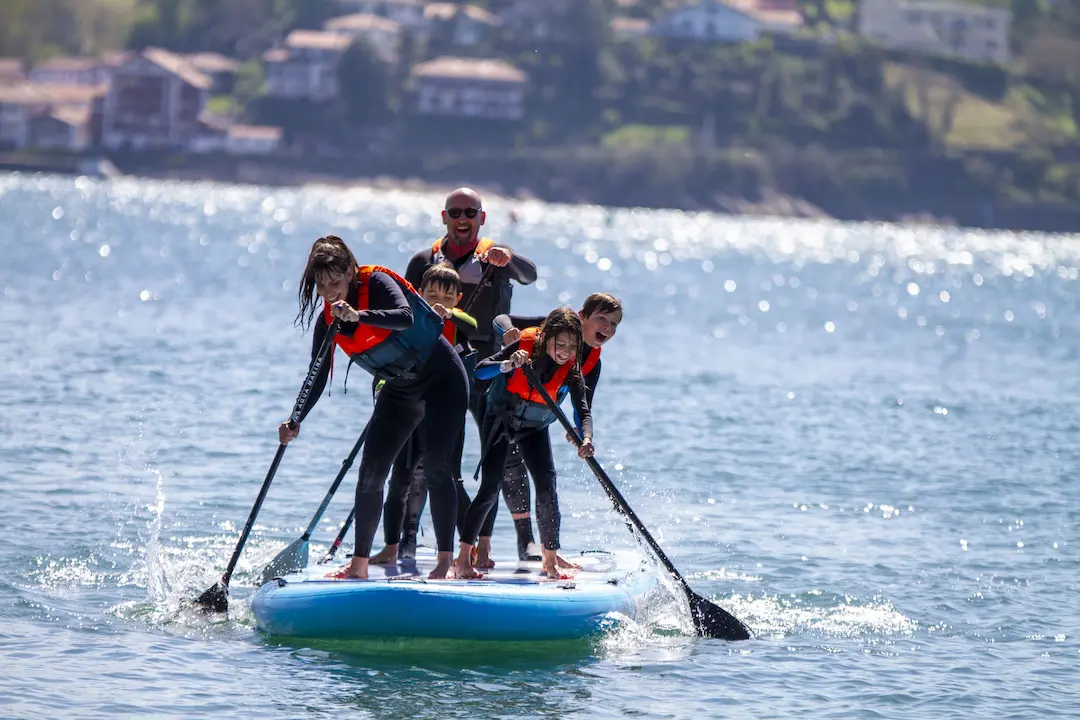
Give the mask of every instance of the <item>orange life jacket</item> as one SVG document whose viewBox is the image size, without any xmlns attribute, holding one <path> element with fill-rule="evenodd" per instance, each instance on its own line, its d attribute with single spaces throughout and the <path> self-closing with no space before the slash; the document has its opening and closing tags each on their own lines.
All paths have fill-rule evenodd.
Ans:
<svg viewBox="0 0 1080 720">
<path fill-rule="evenodd" d="M 489 405 L 494 412 L 505 413 L 507 422 L 513 430 L 545 427 L 555 421 L 555 415 L 548 406 L 540 393 L 532 388 L 522 370 L 518 368 L 508 375 L 500 374 L 488 388 Z M 577 361 L 576 357 L 557 368 L 551 379 L 544 383 L 544 388 L 550 396 L 558 402 L 565 396 L 565 383 L 567 378 Z M 539 327 L 523 329 L 517 347 L 531 354 L 533 348 L 539 337 Z"/>
<path fill-rule="evenodd" d="M 357 276 L 359 286 L 356 310 L 361 311 L 369 309 L 370 274 L 380 272 L 389 276 L 399 285 L 413 312 L 413 325 L 406 330 L 396 331 L 360 323 L 351 337 L 340 333 L 335 336 L 335 343 L 355 362 L 373 375 L 391 380 L 410 372 L 427 359 L 443 331 L 443 321 L 406 280 L 387 268 L 376 265 L 366 265 L 358 267 Z M 330 306 L 324 302 L 323 311 L 327 324 L 334 322 Z"/>
</svg>

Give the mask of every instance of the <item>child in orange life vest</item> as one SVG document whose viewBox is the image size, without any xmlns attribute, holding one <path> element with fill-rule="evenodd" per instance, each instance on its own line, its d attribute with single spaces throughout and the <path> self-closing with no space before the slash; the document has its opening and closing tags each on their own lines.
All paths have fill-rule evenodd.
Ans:
<svg viewBox="0 0 1080 720">
<path fill-rule="evenodd" d="M 384 548 L 370 559 L 375 564 L 396 564 L 399 560 L 410 560 L 415 558 L 417 528 L 428 495 L 423 476 L 423 462 L 418 429 L 395 459 L 383 512 Z M 452 266 L 441 263 L 429 267 L 422 277 L 420 296 L 445 320 L 443 335 L 458 353 L 466 367 L 471 370 L 474 355 L 468 339 L 476 333 L 477 323 L 471 316 L 456 307 L 462 296 L 460 276 Z M 463 449 L 465 417 L 463 414 L 457 433 L 457 442 L 454 459 L 455 478 L 458 495 L 458 526 L 463 521 L 469 502 L 460 477 L 460 466 Z M 455 428 L 447 427 L 446 432 L 454 432 Z M 380 389 L 381 383 L 376 385 L 375 394 Z"/>
<path fill-rule="evenodd" d="M 578 314 L 582 321 L 583 339 L 580 355 L 581 370 L 587 389 L 586 397 L 590 410 L 594 405 L 594 396 L 601 372 L 601 349 L 616 333 L 623 316 L 622 302 L 611 294 L 601 292 L 589 295 L 584 301 Z M 515 464 L 515 452 L 512 445 L 502 487 L 503 497 L 515 523 L 519 560 L 539 560 L 539 549 L 535 546 L 530 509 L 531 495 L 528 476 L 521 464 L 519 453 Z M 517 340 L 521 330 L 539 325 L 544 317 L 500 315 L 494 318 L 492 323 L 496 336 L 501 335 L 504 346 Z M 478 542 L 483 557 L 485 549 L 490 550 L 490 539 L 498 508 L 496 502 L 480 534 Z"/>
<path fill-rule="evenodd" d="M 578 455 L 589 458 L 593 454 L 592 423 L 578 357 L 583 338 L 581 321 L 575 311 L 560 307 L 548 314 L 540 328 L 528 328 L 519 340 L 505 347 L 493 356 L 477 363 L 475 374 L 478 379 L 495 377 L 488 389 L 486 409 L 482 432 L 481 484 L 471 504 L 460 534 L 459 554 L 455 562 L 456 577 L 481 577 L 473 563 L 472 552 L 480 530 L 499 496 L 510 440 L 515 440 L 536 486 L 537 521 L 542 544 L 543 571 L 550 577 L 561 577 L 560 569 L 579 567 L 558 556 L 561 517 L 559 513 L 554 463 L 547 426 L 555 420 L 554 414 L 520 369 L 528 362 L 550 395 L 556 397 L 563 386 L 568 387 L 581 427 L 583 441 Z"/>
</svg>

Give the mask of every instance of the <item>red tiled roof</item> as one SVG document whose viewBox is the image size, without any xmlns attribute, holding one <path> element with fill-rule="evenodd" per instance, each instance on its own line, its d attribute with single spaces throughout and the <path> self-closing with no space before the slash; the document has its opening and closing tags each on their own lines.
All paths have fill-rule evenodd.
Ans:
<svg viewBox="0 0 1080 720">
<path fill-rule="evenodd" d="M 140 52 L 142 56 L 169 72 L 180 77 L 185 83 L 200 89 L 210 89 L 214 83 L 209 76 L 190 65 L 184 57 L 160 48 L 147 48 Z"/>
<path fill-rule="evenodd" d="M 362 31 L 379 30 L 389 32 L 400 32 L 401 24 L 391 19 L 368 13 L 355 13 L 333 18 L 325 22 L 323 27 L 327 30 L 340 31 L 353 31 L 358 32 Z"/>
<path fill-rule="evenodd" d="M 515 83 L 525 83 L 528 78 L 527 74 L 514 66 L 501 60 L 462 58 L 445 56 L 413 66 L 411 76 L 425 78 L 456 78 Z"/>
<path fill-rule="evenodd" d="M 285 46 L 292 48 L 344 51 L 353 41 L 350 37 L 328 32 L 307 30 L 294 30 L 285 38 Z"/>
<path fill-rule="evenodd" d="M 88 104 L 95 98 L 103 96 L 107 91 L 107 87 L 103 85 L 95 86 L 89 86 L 54 84 L 25 82 L 8 86 L 0 86 L 0 103 L 15 104 L 55 104 L 59 105 Z"/>
</svg>

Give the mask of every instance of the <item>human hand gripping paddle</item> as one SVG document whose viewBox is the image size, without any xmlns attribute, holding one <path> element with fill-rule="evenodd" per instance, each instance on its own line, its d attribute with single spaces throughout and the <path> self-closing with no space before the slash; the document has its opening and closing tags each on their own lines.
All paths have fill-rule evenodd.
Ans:
<svg viewBox="0 0 1080 720">
<path fill-rule="evenodd" d="M 700 636 L 728 640 L 744 640 L 750 638 L 750 632 L 744 624 L 725 610 L 693 591 L 656 542 L 596 460 L 591 456 L 584 459 L 617 509 L 627 520 L 629 525 L 641 535 L 670 574 L 680 586 L 687 599 L 696 631 Z M 547 391 L 531 366 L 525 364 L 520 368 L 532 386 L 543 398 L 563 426 L 574 443 L 580 448 L 582 441 L 572 424 Z"/>
<path fill-rule="evenodd" d="M 202 593 L 194 602 L 209 611 L 224 612 L 228 611 L 228 588 L 231 578 L 255 520 L 286 449 L 287 444 L 280 444 L 226 569 L 219 582 Z M 310 367 L 290 416 L 289 424 L 294 427 L 298 424 L 309 397 L 313 385 L 333 346 L 333 340 L 339 329 L 342 322 L 336 318 L 328 329 L 322 344 Z"/>
<path fill-rule="evenodd" d="M 469 313 L 481 289 L 490 279 L 496 267 L 504 266 L 509 262 L 509 258 L 504 259 L 497 255 L 501 265 L 489 263 L 482 276 L 462 308 L 463 313 Z M 355 505 L 351 510 L 341 527 L 338 534 L 324 558 L 318 561 L 318 564 L 326 564 L 331 561 L 340 547 L 355 517 Z M 495 250 L 499 250 L 503 253 L 507 252 L 499 248 L 491 248 Z"/>
</svg>

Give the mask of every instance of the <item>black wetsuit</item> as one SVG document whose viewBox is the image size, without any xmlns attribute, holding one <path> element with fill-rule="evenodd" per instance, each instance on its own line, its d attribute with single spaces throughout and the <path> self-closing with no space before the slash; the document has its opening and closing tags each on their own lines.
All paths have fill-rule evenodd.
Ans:
<svg viewBox="0 0 1080 720">
<path fill-rule="evenodd" d="M 421 435 L 423 428 L 423 423 L 413 433 L 394 461 L 383 511 L 384 542 L 388 545 L 395 544 L 404 546 L 399 549 L 399 557 L 414 557 L 418 524 L 426 503 L 427 493 L 424 470 Z M 452 314 L 450 319 L 456 329 L 455 350 L 463 360 L 474 353 L 469 340 L 476 332 L 476 328 L 457 314 Z M 460 466 L 465 434 L 465 414 L 463 410 L 457 424 L 457 438 L 452 465 L 455 480 L 460 480 Z M 459 483 L 455 483 L 458 509 L 457 520 L 459 529 L 470 502 Z M 453 433 L 452 427 L 443 427 L 442 432 Z"/>
<path fill-rule="evenodd" d="M 457 504 L 452 459 L 457 438 L 444 430 L 462 420 L 468 404 L 468 382 L 460 358 L 444 338 L 440 337 L 429 357 L 408 376 L 388 380 L 380 391 L 370 421 L 361 459 L 355 499 L 355 556 L 369 556 L 382 509 L 384 484 L 393 462 L 415 429 L 427 418 L 419 437 L 425 460 L 425 479 L 432 498 L 432 518 L 439 550 L 446 552 L 454 550 L 455 517 Z M 384 273 L 374 272 L 369 276 L 368 309 L 359 312 L 364 323 L 376 327 L 401 331 L 413 326 L 413 313 L 402 290 L 392 278 Z M 331 364 L 325 363 L 314 383 L 309 403 L 302 413 L 301 420 L 314 407 L 325 385 Z M 313 335 L 313 356 L 318 352 L 327 331 L 325 316 L 320 312 Z M 350 337 L 357 331 L 358 323 L 342 323 L 340 334 Z M 354 307 L 359 302 L 354 288 L 346 300 Z"/>
<path fill-rule="evenodd" d="M 481 262 L 471 251 L 450 262 L 462 276 L 462 309 L 477 320 L 477 332 L 469 338 L 478 358 L 488 358 L 501 348 L 501 336 L 494 333 L 492 323 L 495 317 L 509 312 L 513 293 L 512 280 L 524 286 L 531 284 L 538 278 L 535 263 L 511 249 L 511 260 L 505 267 L 497 268 Z M 416 287 L 420 287 L 424 272 L 437 261 L 431 247 L 416 253 L 410 260 L 404 278 Z M 478 428 L 482 432 L 485 410 L 485 394 L 490 381 L 471 378 L 472 386 L 469 407 Z M 525 477 L 526 473 L 516 446 L 511 442 L 507 474 L 511 478 Z M 470 281 L 481 267 L 484 275 L 490 268 L 490 274 L 484 282 Z M 485 523 L 483 535 L 489 538 L 495 519 L 494 515 L 489 523 Z M 457 492 L 464 502 L 468 501 L 463 484 L 459 483 Z M 413 523 L 411 513 L 406 523 Z"/>
<path fill-rule="evenodd" d="M 511 514 L 530 514 L 531 494 L 528 475 L 518 452 L 516 460 L 512 449 L 502 487 L 503 498 Z M 493 322 L 493 326 L 496 330 L 496 335 L 500 336 L 512 327 L 522 330 L 532 327 L 539 327 L 544 320 L 545 316 L 521 316 L 504 314 L 496 317 Z M 533 541 L 531 522 L 527 517 L 514 521 L 518 542 L 519 556 L 524 556 L 527 545 Z M 601 371 L 601 361 L 599 357 L 592 369 L 584 376 L 587 402 L 590 409 L 593 405 L 593 398 Z M 496 501 L 481 532 L 480 536 L 490 536 L 499 509 Z M 596 350 L 588 345 L 583 343 L 579 360 L 582 367 Z"/>
<path fill-rule="evenodd" d="M 488 409 L 481 432 L 481 438 L 484 445 L 481 466 L 481 484 L 469 509 L 462 531 L 462 542 L 474 545 L 491 508 L 497 503 L 511 439 L 516 440 L 525 463 L 536 487 L 537 523 L 542 544 L 548 550 L 559 550 L 559 532 L 561 521 L 558 503 L 555 470 L 548 427 L 513 431 L 493 407 Z M 585 438 L 592 438 L 592 420 L 586 398 L 585 382 L 579 372 L 573 370 L 565 380 Z M 492 356 L 477 363 L 477 376 L 494 377 L 501 362 L 508 359 L 519 347 L 519 342 L 514 342 Z M 545 353 L 541 353 L 535 361 L 533 367 L 542 382 L 549 382 L 559 368 Z"/>
</svg>

